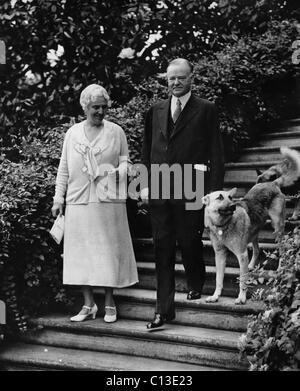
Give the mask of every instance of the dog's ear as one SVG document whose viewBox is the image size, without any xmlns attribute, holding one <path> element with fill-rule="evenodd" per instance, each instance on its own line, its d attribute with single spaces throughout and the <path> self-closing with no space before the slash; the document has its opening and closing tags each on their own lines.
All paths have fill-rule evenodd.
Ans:
<svg viewBox="0 0 300 391">
<path fill-rule="evenodd" d="M 232 189 L 229 191 L 229 196 L 233 197 L 236 193 L 237 192 L 237 188 L 236 187 Z"/>
<path fill-rule="evenodd" d="M 202 198 L 201 200 L 204 205 L 209 205 L 210 199 L 209 195 L 207 195 L 203 197 Z"/>
<path fill-rule="evenodd" d="M 262 175 L 263 172 L 261 170 L 257 169 L 256 168 L 256 172 L 258 176 Z"/>
</svg>

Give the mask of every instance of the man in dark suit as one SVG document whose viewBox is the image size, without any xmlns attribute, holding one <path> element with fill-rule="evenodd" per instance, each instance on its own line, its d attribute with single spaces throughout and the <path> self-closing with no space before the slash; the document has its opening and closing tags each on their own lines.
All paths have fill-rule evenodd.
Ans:
<svg viewBox="0 0 300 391">
<path fill-rule="evenodd" d="M 167 69 L 168 88 L 171 95 L 167 100 L 161 101 L 151 107 L 146 116 L 142 154 L 142 163 L 147 166 L 149 173 L 155 165 L 167 164 L 169 166 L 176 164 L 183 168 L 188 165 L 200 164 L 208 169 L 205 175 L 205 193 L 223 188 L 224 166 L 224 158 L 222 142 L 218 124 L 218 118 L 214 103 L 198 97 L 191 93 L 193 66 L 186 59 L 175 59 L 169 65 Z M 141 192 L 142 200 L 149 205 L 153 235 L 156 266 L 157 286 L 157 296 L 154 320 L 147 325 L 147 329 L 156 329 L 175 318 L 175 306 L 174 302 L 175 288 L 175 256 L 177 240 L 182 253 L 182 259 L 187 279 L 188 294 L 186 299 L 191 300 L 200 299 L 205 277 L 205 266 L 203 258 L 203 245 L 201 240 L 204 227 L 204 209 L 190 210 L 186 207 L 187 200 L 184 196 L 177 200 L 174 196 L 175 183 L 171 181 L 169 200 L 162 197 L 151 197 L 152 189 L 144 188 Z M 192 181 L 195 185 L 195 171 L 193 167 Z"/>
</svg>

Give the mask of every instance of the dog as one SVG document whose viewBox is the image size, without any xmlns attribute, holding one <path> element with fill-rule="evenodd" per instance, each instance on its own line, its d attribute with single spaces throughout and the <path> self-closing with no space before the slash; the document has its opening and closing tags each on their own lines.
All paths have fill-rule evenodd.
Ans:
<svg viewBox="0 0 300 391">
<path fill-rule="evenodd" d="M 274 233 L 278 241 L 283 234 L 285 226 L 285 196 L 281 191 L 281 187 L 295 182 L 300 176 L 300 160 L 294 159 L 295 155 L 288 152 L 288 156 L 292 156 L 291 160 L 292 162 L 282 174 L 272 182 L 259 183 L 253 186 L 244 197 L 243 199 L 235 201 L 233 198 L 238 188 L 235 188 L 229 191 L 216 191 L 207 195 L 202 198 L 202 202 L 205 206 L 205 226 L 208 227 L 211 241 L 215 253 L 216 275 L 216 286 L 214 294 L 206 299 L 206 302 L 217 302 L 222 292 L 226 261 L 228 250 L 234 253 L 238 260 L 240 268 L 239 295 L 235 301 L 236 304 L 246 304 L 247 285 L 246 285 L 248 270 L 254 269 L 259 253 L 258 236 L 259 232 L 269 218 L 274 229 Z M 249 264 L 247 247 L 249 243 L 252 243 L 253 253 Z M 286 157 L 286 151 L 283 147 L 282 152 Z"/>
<path fill-rule="evenodd" d="M 286 147 L 282 147 L 281 152 L 284 158 L 281 162 L 277 164 L 272 166 L 267 170 L 263 172 L 256 170 L 257 174 L 258 174 L 257 183 L 261 183 L 273 181 L 281 176 L 285 173 L 289 171 L 293 171 L 293 167 L 296 167 L 300 165 L 300 153 L 297 151 Z M 295 204 L 293 214 L 288 220 L 293 221 L 297 221 L 300 217 L 300 179 L 299 179 L 292 183 L 288 182 L 282 185 L 284 194 L 289 195 L 296 196 Z"/>
</svg>

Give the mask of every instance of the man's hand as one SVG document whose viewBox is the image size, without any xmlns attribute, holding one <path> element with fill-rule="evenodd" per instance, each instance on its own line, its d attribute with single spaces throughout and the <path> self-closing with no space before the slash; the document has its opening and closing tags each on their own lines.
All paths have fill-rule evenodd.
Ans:
<svg viewBox="0 0 300 391">
<path fill-rule="evenodd" d="M 143 188 L 140 193 L 140 195 L 141 201 L 138 202 L 138 206 L 139 210 L 138 209 L 138 214 L 142 214 L 146 215 L 148 212 L 147 208 L 149 204 L 149 189 L 147 188 Z"/>
<path fill-rule="evenodd" d="M 149 189 L 147 188 L 145 188 L 141 190 L 140 195 L 142 202 L 142 204 L 147 205 L 149 204 Z"/>
<path fill-rule="evenodd" d="M 57 203 L 54 203 L 51 210 L 52 214 L 53 217 L 57 217 L 58 215 L 62 215 L 63 213 L 63 204 L 61 203 L 55 202 Z"/>
</svg>

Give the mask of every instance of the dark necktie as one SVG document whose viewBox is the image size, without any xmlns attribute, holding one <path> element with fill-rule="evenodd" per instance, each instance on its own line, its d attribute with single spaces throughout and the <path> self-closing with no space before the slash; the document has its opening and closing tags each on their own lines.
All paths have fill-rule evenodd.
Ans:
<svg viewBox="0 0 300 391">
<path fill-rule="evenodd" d="M 181 109 L 181 104 L 180 99 L 177 99 L 176 106 L 176 108 L 173 114 L 172 118 L 174 123 L 176 123 L 177 120 L 181 112 L 182 108 Z"/>
</svg>

